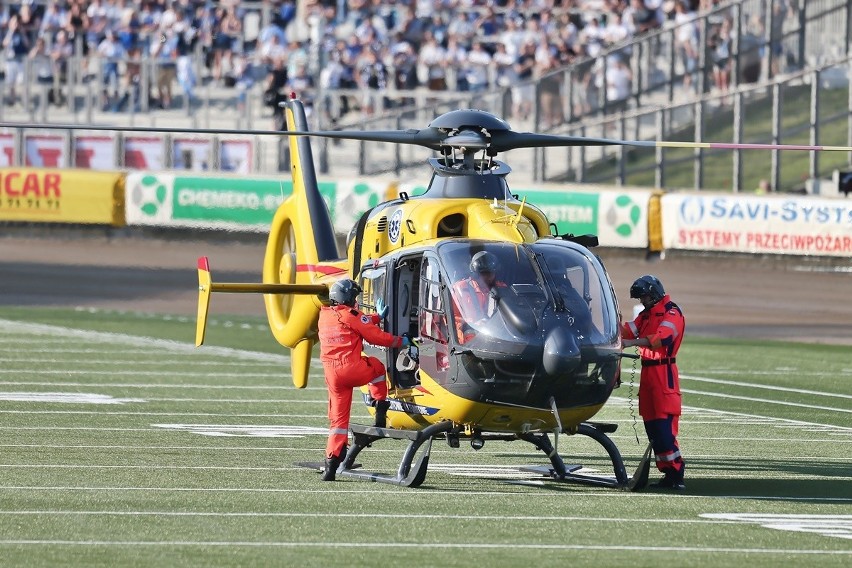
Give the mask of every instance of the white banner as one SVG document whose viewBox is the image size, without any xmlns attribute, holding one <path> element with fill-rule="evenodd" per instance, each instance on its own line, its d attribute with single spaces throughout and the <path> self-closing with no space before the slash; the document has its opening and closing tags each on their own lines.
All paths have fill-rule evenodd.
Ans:
<svg viewBox="0 0 852 568">
<path fill-rule="evenodd" d="M 164 146 L 162 138 L 158 137 L 145 137 L 129 136 L 124 138 L 124 164 L 127 168 L 145 170 L 160 170 L 164 168 Z"/>
<path fill-rule="evenodd" d="M 27 166 L 45 168 L 64 168 L 68 166 L 68 159 L 65 140 L 65 137 L 61 135 L 25 135 L 25 153 Z"/>
<path fill-rule="evenodd" d="M 0 167 L 9 167 L 15 165 L 15 140 L 13 134 L 3 133 L 0 136 Z"/>
<path fill-rule="evenodd" d="M 240 173 L 250 173 L 253 168 L 253 143 L 249 140 L 222 140 L 220 143 L 219 158 L 220 170 L 227 172 Z"/>
<path fill-rule="evenodd" d="M 201 171 L 206 171 L 210 170 L 211 149 L 211 141 L 198 139 L 174 139 L 172 161 L 174 169 L 182 170 Z"/>
<path fill-rule="evenodd" d="M 74 138 L 75 160 L 75 167 L 82 168 L 100 170 L 114 170 L 116 155 L 114 138 L 109 136 L 77 136 Z"/>
<path fill-rule="evenodd" d="M 768 196 L 668 194 L 662 197 L 663 241 L 664 248 L 693 250 L 775 254 L 833 256 L 852 257 L 852 200 L 797 196 L 778 195 Z"/>
</svg>

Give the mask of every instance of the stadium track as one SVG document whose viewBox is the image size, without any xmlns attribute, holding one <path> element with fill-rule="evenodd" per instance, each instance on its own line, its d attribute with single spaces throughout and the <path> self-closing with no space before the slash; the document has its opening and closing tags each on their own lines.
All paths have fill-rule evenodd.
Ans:
<svg viewBox="0 0 852 568">
<path fill-rule="evenodd" d="M 3 305 L 87 307 L 185 315 L 195 314 L 197 282 L 196 263 L 198 256 L 209 256 L 215 282 L 260 282 L 265 243 L 261 236 L 218 237 L 205 240 L 192 240 L 184 236 L 143 235 L 111 230 L 49 231 L 17 231 L 4 227 L 0 237 L 0 316 Z M 619 298 L 622 312 L 628 319 L 636 302 L 627 297 L 629 286 L 636 277 L 649 272 L 659 277 L 676 302 L 685 310 L 688 334 L 705 336 L 777 339 L 852 346 L 852 259 L 815 259 L 811 258 L 670 253 L 663 258 L 646 256 L 644 252 L 606 249 L 597 251 L 605 263 Z M 220 294 L 213 299 L 213 313 L 262 315 L 265 311 L 260 296 Z"/>
</svg>

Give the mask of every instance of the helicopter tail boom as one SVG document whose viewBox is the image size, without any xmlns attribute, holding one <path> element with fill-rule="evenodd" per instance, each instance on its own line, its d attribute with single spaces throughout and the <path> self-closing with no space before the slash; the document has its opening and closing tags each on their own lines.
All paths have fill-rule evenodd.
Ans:
<svg viewBox="0 0 852 568">
<path fill-rule="evenodd" d="M 311 295 L 327 295 L 328 287 L 323 284 L 284 284 L 254 283 L 214 283 L 211 276 L 208 257 L 199 257 L 198 262 L 198 269 L 199 291 L 196 334 L 196 346 L 203 345 L 206 333 L 206 326 L 209 308 L 211 292 L 240 293 L 282 294 Z"/>
</svg>

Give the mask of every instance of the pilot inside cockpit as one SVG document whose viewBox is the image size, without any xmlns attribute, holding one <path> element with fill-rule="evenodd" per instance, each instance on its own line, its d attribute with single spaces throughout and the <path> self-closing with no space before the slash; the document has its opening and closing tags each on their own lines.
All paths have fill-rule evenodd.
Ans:
<svg viewBox="0 0 852 568">
<path fill-rule="evenodd" d="M 475 332 L 466 322 L 480 322 L 492 317 L 497 310 L 498 289 L 508 289 L 507 284 L 498 278 L 499 260 L 494 254 L 488 251 L 479 251 L 472 256 L 469 266 L 471 274 L 453 284 L 453 297 L 455 304 L 455 321 L 459 342 L 464 343 L 473 338 Z"/>
</svg>

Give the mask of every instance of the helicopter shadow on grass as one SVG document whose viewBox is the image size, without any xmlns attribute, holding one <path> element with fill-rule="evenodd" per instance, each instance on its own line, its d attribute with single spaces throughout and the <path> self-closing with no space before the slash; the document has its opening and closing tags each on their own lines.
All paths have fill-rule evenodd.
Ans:
<svg viewBox="0 0 852 568">
<path fill-rule="evenodd" d="M 848 479 L 850 472 L 848 463 L 826 461 L 806 463 L 782 459 L 750 459 L 720 458 L 704 459 L 688 459 L 686 472 L 688 493 L 712 496 L 735 496 L 766 498 L 781 500 L 787 498 L 798 501 L 811 499 L 815 501 L 830 500 L 852 500 L 852 486 Z M 748 474 L 749 478 L 739 478 L 738 474 Z M 706 472 L 713 472 L 713 476 L 701 476 Z"/>
<path fill-rule="evenodd" d="M 780 500 L 811 501 L 816 502 L 852 500 L 852 486 L 848 479 L 850 472 L 848 464 L 839 462 L 813 462 L 809 463 L 780 459 L 759 460 L 755 459 L 716 458 L 709 459 L 688 458 L 686 476 L 687 490 L 682 494 L 694 496 L 717 496 Z M 588 454 L 562 454 L 567 464 L 581 464 L 585 467 L 607 474 L 610 465 L 605 457 Z M 527 460 L 531 465 L 542 460 L 539 454 L 528 452 L 501 452 L 493 455 L 498 459 Z M 577 484 L 547 483 L 546 478 L 537 478 L 546 482 L 542 487 L 551 490 L 563 491 L 583 486 Z M 651 464 L 650 483 L 663 475 Z M 639 461 L 631 460 L 624 463 L 630 476 Z M 671 493 L 671 491 L 648 488 L 644 491 Z M 505 479 L 495 478 L 508 483 L 522 483 L 521 480 L 510 481 Z M 484 472 L 482 478 L 494 478 Z M 747 474 L 749 478 L 739 478 L 739 474 Z M 764 474 L 759 479 L 755 474 Z M 715 472 L 712 476 L 705 474 Z"/>
</svg>

